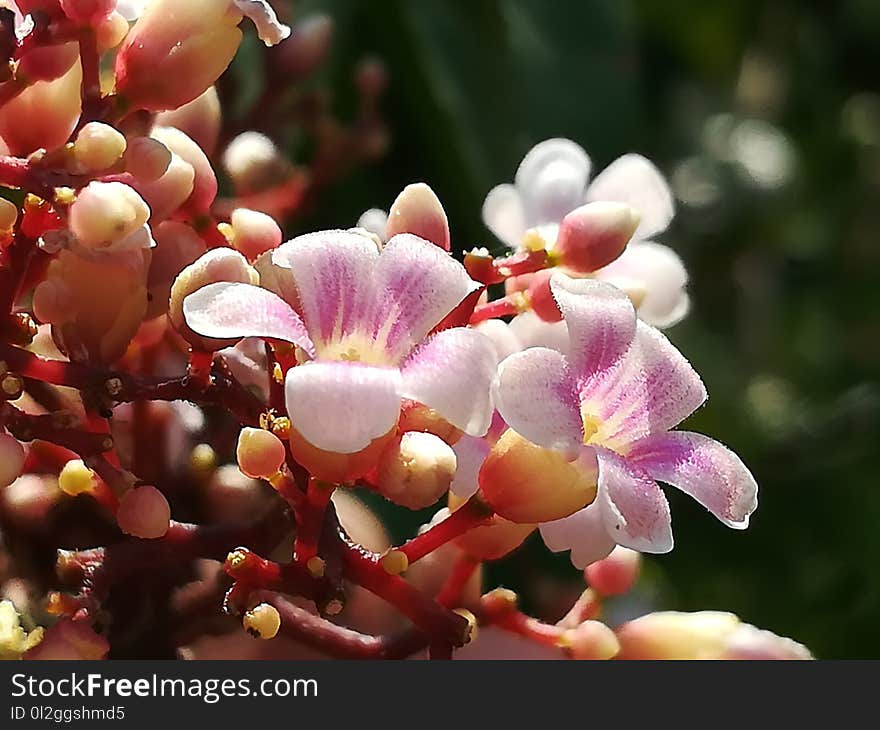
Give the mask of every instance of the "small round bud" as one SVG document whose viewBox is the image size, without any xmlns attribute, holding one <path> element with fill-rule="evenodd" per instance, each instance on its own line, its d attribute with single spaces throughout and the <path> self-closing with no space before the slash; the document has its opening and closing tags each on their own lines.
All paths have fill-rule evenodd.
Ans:
<svg viewBox="0 0 880 730">
<path fill-rule="evenodd" d="M 0 432 L 0 487 L 7 487 L 21 475 L 25 460 L 25 451 L 21 443 L 10 435 Z"/>
<path fill-rule="evenodd" d="M 159 180 L 167 171 L 172 159 L 172 152 L 158 140 L 148 137 L 136 137 L 129 142 L 124 157 L 124 163 L 127 171 L 141 182 L 147 183 Z"/>
<path fill-rule="evenodd" d="M 279 64 L 287 73 L 295 79 L 301 79 L 306 77 L 316 70 L 326 56 L 329 49 L 333 28 L 333 20 L 327 16 L 322 14 L 310 16 L 298 22 L 290 39 L 280 47 Z"/>
<path fill-rule="evenodd" d="M 70 228 L 80 243 L 89 248 L 107 248 L 115 242 L 131 236 L 146 223 L 150 216 L 150 208 L 137 192 L 127 185 L 117 182 L 100 182 L 94 181 L 81 191 L 70 208 L 69 215 Z"/>
<path fill-rule="evenodd" d="M 638 212 L 622 202 L 590 202 L 570 212 L 563 218 L 552 254 L 566 268 L 582 273 L 590 273 L 612 262 L 621 254 L 638 227 L 640 220 Z"/>
<path fill-rule="evenodd" d="M 386 228 L 388 220 L 388 213 L 381 209 L 377 208 L 371 208 L 362 213 L 357 222 L 357 228 L 362 229 L 373 235 L 378 240 L 380 244 L 384 243 L 386 239 Z"/>
<path fill-rule="evenodd" d="M 183 205 L 192 194 L 194 189 L 195 171 L 191 165 L 178 155 L 172 153 L 171 160 L 164 174 L 158 179 L 148 183 L 135 182 L 138 191 L 148 203 L 152 212 L 151 221 L 154 225 L 168 218 Z"/>
<path fill-rule="evenodd" d="M 614 658 L 620 651 L 620 644 L 614 632 L 602 622 L 588 619 L 575 628 L 568 631 L 564 636 L 564 641 L 570 655 L 574 660 L 606 660 Z"/>
<path fill-rule="evenodd" d="M 139 486 L 127 491 L 120 501 L 116 517 L 119 528 L 126 534 L 143 539 L 153 539 L 163 537 L 170 527 L 170 507 L 165 497 L 159 490 L 152 486 Z"/>
<path fill-rule="evenodd" d="M 276 221 L 272 217 L 261 212 L 244 208 L 238 208 L 231 213 L 231 223 L 233 235 L 232 246 L 252 261 L 264 252 L 277 248 L 282 240 L 282 232 Z"/>
<path fill-rule="evenodd" d="M 442 205 L 433 190 L 426 183 L 417 183 L 406 186 L 393 203 L 389 211 L 386 227 L 386 240 L 399 233 L 411 233 L 431 242 L 446 251 L 450 251 L 450 235 L 447 217 Z"/>
<path fill-rule="evenodd" d="M 114 12 L 99 22 L 95 27 L 96 39 L 99 51 L 104 52 L 116 47 L 124 40 L 129 30 L 129 26 L 128 22 L 122 14 L 118 12 Z"/>
<path fill-rule="evenodd" d="M 107 169 L 117 162 L 126 151 L 126 141 L 124 135 L 110 125 L 98 122 L 90 122 L 83 127 L 78 134 L 73 146 L 74 159 L 85 169 L 89 171 L 98 171 Z"/>
<path fill-rule="evenodd" d="M 287 168 L 287 164 L 273 141 L 265 135 L 254 131 L 247 131 L 234 138 L 224 151 L 222 159 L 223 166 L 237 188 L 242 191 L 253 191 L 262 189 L 273 183 L 279 176 L 279 172 Z"/>
<path fill-rule="evenodd" d="M 180 130 L 170 127 L 154 127 L 150 136 L 158 140 L 174 154 L 178 156 L 194 169 L 193 189 L 186 201 L 187 207 L 198 213 L 207 212 L 217 196 L 218 185 L 215 173 L 211 164 L 201 147 Z"/>
<path fill-rule="evenodd" d="M 236 452 L 237 460 L 240 470 L 249 477 L 267 479 L 277 473 L 284 462 L 286 455 L 284 444 L 279 438 L 269 431 L 255 428 L 245 427 L 240 431 Z"/>
<path fill-rule="evenodd" d="M 376 471 L 377 491 L 391 501 L 411 509 L 421 509 L 434 503 L 448 490 L 456 471 L 456 456 L 450 446 L 433 434 L 420 432 L 406 432 L 389 446 L 381 455 Z"/>
<path fill-rule="evenodd" d="M 96 476 L 94 472 L 85 465 L 83 461 L 78 459 L 67 462 L 59 474 L 58 483 L 59 489 L 70 497 L 92 492 L 97 484 Z"/>
<path fill-rule="evenodd" d="M 0 198 L 0 232 L 6 232 L 12 230 L 18 218 L 18 207 L 6 199 Z"/>
<path fill-rule="evenodd" d="M 542 448 L 528 441 L 510 428 L 501 437 L 487 456 L 479 473 L 480 489 L 484 498 L 500 516 L 517 523 L 540 523 L 566 517 L 592 503 L 597 491 L 597 469 L 595 458 L 579 457 L 571 461 L 563 452 Z"/>
<path fill-rule="evenodd" d="M 590 586 L 599 593 L 606 596 L 621 595 L 628 592 L 638 579 L 641 565 L 641 554 L 636 551 L 617 545 L 609 556 L 592 564 L 586 568 L 585 575 Z"/>
<path fill-rule="evenodd" d="M 246 612 L 243 618 L 243 626 L 246 631 L 254 637 L 266 640 L 274 638 L 277 634 L 281 625 L 281 620 L 280 615 L 276 608 L 270 604 L 266 603 L 261 603 Z"/>
</svg>

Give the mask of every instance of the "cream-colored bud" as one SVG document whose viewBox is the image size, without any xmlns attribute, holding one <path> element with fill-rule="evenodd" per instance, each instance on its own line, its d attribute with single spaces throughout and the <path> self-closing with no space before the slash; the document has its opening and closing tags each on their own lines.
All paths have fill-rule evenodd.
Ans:
<svg viewBox="0 0 880 730">
<path fill-rule="evenodd" d="M 172 153 L 171 160 L 163 174 L 158 179 L 148 183 L 135 182 L 137 189 L 148 203 L 152 212 L 151 221 L 153 225 L 168 218 L 184 204 L 192 194 L 194 189 L 195 171 L 193 167 L 178 155 Z"/>
<path fill-rule="evenodd" d="M 278 472 L 285 459 L 286 451 L 283 442 L 275 435 L 268 430 L 246 427 L 240 431 L 236 452 L 237 460 L 240 469 L 244 474 L 253 478 L 259 478 L 266 479 Z"/>
<path fill-rule="evenodd" d="M 614 632 L 602 622 L 594 620 L 588 620 L 583 622 L 575 628 L 568 631 L 564 636 L 564 643 L 571 657 L 577 660 L 606 660 L 614 658 L 620 652 L 620 644 Z"/>
<path fill-rule="evenodd" d="M 259 277 L 257 272 L 240 253 L 231 249 L 219 248 L 210 250 L 180 272 L 172 285 L 169 303 L 169 316 L 172 324 L 185 339 L 195 347 L 208 351 L 215 351 L 235 344 L 237 339 L 216 339 L 203 337 L 192 331 L 185 322 L 183 311 L 183 301 L 188 295 L 209 284 L 220 282 L 244 283 L 258 285 Z"/>
<path fill-rule="evenodd" d="M 276 608 L 270 604 L 266 603 L 261 603 L 246 612 L 243 618 L 243 627 L 250 634 L 256 638 L 266 640 L 274 638 L 277 634 L 281 625 L 281 620 L 280 615 Z"/>
<path fill-rule="evenodd" d="M 70 228 L 81 245 L 90 248 L 107 248 L 133 234 L 145 224 L 150 216 L 150 208 L 137 192 L 127 185 L 117 182 L 101 182 L 93 181 L 81 191 L 70 208 L 69 215 Z"/>
<path fill-rule="evenodd" d="M 426 183 L 417 183 L 406 186 L 393 203 L 389 211 L 386 227 L 386 238 L 389 239 L 399 233 L 411 233 L 431 242 L 445 250 L 450 250 L 450 235 L 447 217 L 442 205 L 433 190 Z"/>
<path fill-rule="evenodd" d="M 16 205 L 4 198 L 0 198 L 0 232 L 10 231 L 14 226 L 18 218 L 18 209 Z"/>
<path fill-rule="evenodd" d="M 278 178 L 280 172 L 286 168 L 287 164 L 274 142 L 264 134 L 253 131 L 248 131 L 239 135 L 230 142 L 223 154 L 222 160 L 223 166 L 237 188 L 243 191 L 253 191 L 265 188 Z"/>
<path fill-rule="evenodd" d="M 155 127 L 151 133 L 151 137 L 159 141 L 193 168 L 194 172 L 193 189 L 186 202 L 187 207 L 197 213 L 206 213 L 217 196 L 218 185 L 215 173 L 211 164 L 201 147 L 183 132 L 171 127 Z"/>
<path fill-rule="evenodd" d="M 0 487 L 7 487 L 20 476 L 24 465 L 26 453 L 20 442 L 8 434 L 0 432 Z"/>
<path fill-rule="evenodd" d="M 167 171 L 172 160 L 172 152 L 158 140 L 148 137 L 136 137 L 129 142 L 124 157 L 124 163 L 127 171 L 141 183 L 150 183 L 159 180 Z"/>
<path fill-rule="evenodd" d="M 398 438 L 382 453 L 376 471 L 377 491 L 391 501 L 411 509 L 421 509 L 434 503 L 448 490 L 456 471 L 456 456 L 450 446 L 434 434 L 419 432 L 407 432 Z"/>
<path fill-rule="evenodd" d="M 73 147 L 74 158 L 81 167 L 88 171 L 99 171 L 107 169 L 116 163 L 126 151 L 126 140 L 123 134 L 110 125 L 99 122 L 90 122 L 83 127 L 77 135 Z"/>
<path fill-rule="evenodd" d="M 69 496 L 76 496 L 80 494 L 89 493 L 93 491 L 97 484 L 97 480 L 94 471 L 87 467 L 81 459 L 68 461 L 59 473 L 58 484 L 60 490 Z"/>
<path fill-rule="evenodd" d="M 96 39 L 99 51 L 104 52 L 116 47 L 124 40 L 129 30 L 129 26 L 128 22 L 122 14 L 118 12 L 113 12 L 107 17 L 99 22 L 95 27 Z"/>
<path fill-rule="evenodd" d="M 270 216 L 261 212 L 244 208 L 238 208 L 231 213 L 231 223 L 233 234 L 232 245 L 251 261 L 257 258 L 260 254 L 278 247 L 282 240 L 282 231 L 274 219 Z"/>
<path fill-rule="evenodd" d="M 152 486 L 139 486 L 127 491 L 120 501 L 116 517 L 119 528 L 127 534 L 144 539 L 154 539 L 164 536 L 168 531 L 170 524 L 170 507 L 165 497 L 159 490 Z"/>
</svg>

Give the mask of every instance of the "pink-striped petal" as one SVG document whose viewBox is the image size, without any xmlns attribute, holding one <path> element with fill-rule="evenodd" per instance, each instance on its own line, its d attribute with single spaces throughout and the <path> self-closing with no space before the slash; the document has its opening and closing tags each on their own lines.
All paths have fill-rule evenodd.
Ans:
<svg viewBox="0 0 880 730">
<path fill-rule="evenodd" d="M 372 327 L 375 308 L 375 269 L 379 254 L 376 244 L 363 235 L 344 230 L 329 230 L 303 235 L 286 242 L 272 252 L 272 262 L 277 266 L 288 269 L 292 272 L 298 294 L 302 317 L 318 350 L 343 334 L 368 332 Z"/>
<path fill-rule="evenodd" d="M 575 450 L 581 447 L 583 439 L 583 428 L 574 380 L 565 357 L 557 351 L 537 346 L 510 356 L 500 363 L 493 388 L 496 409 L 509 426 L 531 442 L 546 448 L 565 450 Z"/>
<path fill-rule="evenodd" d="M 706 390 L 699 376 L 687 360 L 661 332 L 640 321 L 632 347 L 610 377 L 582 392 L 582 406 L 585 411 L 597 417 L 600 423 L 600 443 L 619 450 L 626 445 L 652 433 L 662 433 L 676 426 L 706 401 Z"/>
<path fill-rule="evenodd" d="M 514 185 L 508 184 L 503 184 L 495 187 L 488 193 L 483 204 L 482 211 L 483 222 L 493 233 L 498 238 L 510 248 L 518 248 L 521 244 L 527 228 L 525 220 L 525 213 L 520 193 Z"/>
<path fill-rule="evenodd" d="M 600 173 L 590 185 L 586 193 L 586 201 L 611 201 L 625 203 L 635 209 L 641 216 L 641 221 L 634 235 L 634 239 L 644 239 L 666 230 L 674 215 L 674 200 L 670 189 L 665 179 L 655 165 L 639 154 L 630 153 L 622 156 L 614 161 Z"/>
<path fill-rule="evenodd" d="M 489 428 L 492 412 L 490 389 L 497 365 L 497 355 L 491 341 L 484 335 L 470 328 L 452 328 L 438 333 L 419 346 L 407 359 L 402 367 L 402 394 L 437 411 L 445 419 L 468 434 L 481 437 Z"/>
<path fill-rule="evenodd" d="M 628 245 L 619 258 L 595 273 L 597 279 L 608 282 L 626 291 L 636 302 L 639 317 L 653 326 L 664 328 L 674 325 L 686 316 L 690 307 L 690 301 L 686 289 L 688 276 L 681 258 L 669 247 L 651 241 L 639 241 Z"/>
<path fill-rule="evenodd" d="M 567 326 L 570 339 L 568 358 L 571 369 L 580 386 L 584 387 L 597 378 L 602 379 L 630 348 L 636 332 L 636 314 L 631 302 L 625 294 L 611 285 L 591 279 L 574 279 L 561 273 L 554 273 L 550 284 L 552 293 L 558 304 Z"/>
<path fill-rule="evenodd" d="M 559 223 L 565 215 L 583 202 L 591 167 L 590 158 L 580 146 L 568 139 L 554 138 L 539 143 L 526 154 L 516 173 L 515 183 L 523 199 L 526 214 L 525 218 L 526 226 L 530 227 L 550 223 Z"/>
<path fill-rule="evenodd" d="M 285 385 L 286 407 L 293 427 L 310 443 L 320 449 L 337 453 L 355 453 L 365 448 L 375 439 L 385 434 L 395 426 L 399 417 L 401 401 L 400 390 L 400 372 L 395 368 L 380 368 L 352 362 L 313 362 L 291 368 L 287 374 Z"/>
<path fill-rule="evenodd" d="M 596 502 L 565 518 L 540 525 L 539 529 L 543 540 L 549 549 L 554 552 L 571 551 L 570 558 L 573 565 L 582 570 L 591 564 L 608 556 L 616 545 L 605 526 L 600 506 Z"/>
<path fill-rule="evenodd" d="M 655 553 L 665 553 L 672 550 L 673 544 L 669 506 L 664 494 L 654 479 L 638 465 L 607 449 L 596 448 L 599 470 L 598 491 L 596 502 L 600 508 L 605 527 L 616 543 L 640 552 Z"/>
<path fill-rule="evenodd" d="M 414 235 L 404 233 L 396 235 L 388 241 L 380 256 L 370 283 L 377 290 L 377 307 L 372 334 L 379 342 L 384 344 L 392 360 L 398 361 L 407 355 L 464 298 L 480 286 L 469 277 L 463 266 L 439 247 Z"/>
<path fill-rule="evenodd" d="M 241 283 L 217 282 L 206 286 L 187 296 L 183 303 L 184 316 L 189 327 L 202 336 L 220 339 L 231 339 L 241 337 L 255 337 L 281 340 L 298 345 L 312 358 L 315 354 L 314 346 L 301 319 L 287 303 L 275 294 L 259 287 Z"/>
<path fill-rule="evenodd" d="M 735 529 L 746 529 L 750 516 L 757 507 L 757 483 L 748 468 L 736 454 L 715 440 L 697 433 L 678 431 L 649 436 L 635 443 L 627 455 L 628 459 L 636 463 L 654 478 L 679 488 L 706 508 L 726 525 Z"/>
</svg>

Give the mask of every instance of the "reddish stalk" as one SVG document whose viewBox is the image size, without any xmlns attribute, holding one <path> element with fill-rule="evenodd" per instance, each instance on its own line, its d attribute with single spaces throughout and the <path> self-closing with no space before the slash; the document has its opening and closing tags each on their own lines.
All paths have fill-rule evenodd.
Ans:
<svg viewBox="0 0 880 730">
<path fill-rule="evenodd" d="M 514 295 L 476 306 L 468 324 L 475 325 L 486 320 L 515 315 L 523 311 L 523 307 L 522 294 L 518 293 Z"/>
<path fill-rule="evenodd" d="M 445 519 L 403 545 L 398 550 L 405 554 L 410 565 L 452 540 L 474 528 L 484 524 L 492 518 L 494 512 L 481 500 L 472 498 L 467 502 Z"/>
<path fill-rule="evenodd" d="M 294 545 L 294 557 L 299 563 L 304 564 L 318 555 L 318 542 L 320 537 L 326 509 L 334 490 L 335 486 L 310 476 L 307 489 L 305 501 L 300 511 L 297 534 Z"/>
<path fill-rule="evenodd" d="M 100 117 L 101 97 L 100 74 L 100 55 L 94 30 L 88 26 L 79 30 L 78 39 L 82 72 L 81 96 L 82 102 L 81 126 Z"/>
<path fill-rule="evenodd" d="M 475 572 L 481 566 L 481 561 L 466 554 L 462 554 L 454 564 L 451 572 L 436 598 L 439 603 L 447 607 L 452 608 L 460 602 L 464 588 Z"/>
<path fill-rule="evenodd" d="M 509 591 L 495 589 L 481 598 L 480 610 L 482 622 L 502 629 L 545 646 L 560 648 L 564 642 L 564 636 L 569 629 L 563 626 L 546 624 L 519 611 L 515 602 L 515 596 Z"/>
</svg>

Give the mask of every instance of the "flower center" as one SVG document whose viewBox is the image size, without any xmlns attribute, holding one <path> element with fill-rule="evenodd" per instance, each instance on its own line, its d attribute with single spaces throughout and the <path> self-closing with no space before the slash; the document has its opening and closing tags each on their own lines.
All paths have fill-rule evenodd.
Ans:
<svg viewBox="0 0 880 730">
<path fill-rule="evenodd" d="M 601 427 L 602 423 L 599 418 L 590 413 L 589 413 L 582 408 L 581 414 L 583 423 L 584 436 L 583 441 L 584 445 L 587 445 L 593 442 L 594 438 L 598 433 Z"/>
</svg>

